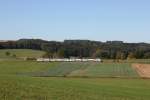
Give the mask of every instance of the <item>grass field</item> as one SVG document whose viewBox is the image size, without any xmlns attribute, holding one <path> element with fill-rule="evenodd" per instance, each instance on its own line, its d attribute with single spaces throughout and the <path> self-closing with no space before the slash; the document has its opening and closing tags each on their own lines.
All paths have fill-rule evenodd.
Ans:
<svg viewBox="0 0 150 100">
<path fill-rule="evenodd" d="M 118 77 L 137 78 L 138 76 L 138 75 L 135 70 L 131 67 L 131 64 L 121 63 L 104 63 L 104 64 L 93 62 L 67 62 L 47 63 L 43 62 L 21 61 L 2 61 L 4 62 L 0 62 L 0 74 L 6 73 L 7 74 L 15 74 L 31 76 L 40 76 L 44 77 L 47 76 L 51 76 L 55 77 L 57 76 L 74 77 Z"/>
<path fill-rule="evenodd" d="M 89 66 L 83 70 L 82 69 L 80 70 L 75 71 L 70 74 L 77 76 L 79 75 L 80 76 L 95 77 L 128 77 L 126 78 L 133 77 L 138 77 L 138 75 L 135 70 L 133 70 L 130 64 L 122 63 L 112 63 L 106 64 L 107 63 L 102 64 L 104 63 L 101 64 L 95 63 L 91 64 L 92 63 L 88 64 Z"/>
<path fill-rule="evenodd" d="M 68 62 L 56 63 L 37 62 L 29 61 L 0 61 L 0 100 L 150 100 L 150 80 L 146 79 L 146 80 L 138 78 L 137 73 L 131 68 L 130 64 L 126 63 L 88 63 L 90 62 L 82 63 L 72 62 L 66 63 Z M 119 78 L 109 78 L 110 76 L 117 77 L 119 76 Z M 43 77 L 45 76 L 56 76 L 54 77 Z M 42 77 L 32 77 L 34 76 L 44 76 Z M 108 78 L 99 78 L 104 76 Z M 71 76 L 79 76 L 76 78 Z M 129 78 L 123 78 L 127 76 Z M 85 76 L 88 78 L 83 78 Z"/>
<path fill-rule="evenodd" d="M 24 73 L 34 72 L 38 72 L 47 70 L 51 67 L 55 65 L 55 63 L 41 63 L 29 61 L 0 61 L 0 75 L 20 75 Z"/>
<path fill-rule="evenodd" d="M 41 72 L 37 72 L 32 75 L 37 76 L 57 76 L 74 77 L 120 77 L 124 78 L 122 77 L 131 78 L 137 78 L 138 76 L 137 72 L 132 68 L 130 64 L 122 63 L 114 63 L 116 64 L 112 63 L 106 64 L 107 63 L 103 64 L 94 62 L 70 62 L 72 63 L 68 62 L 61 62 L 63 63 L 58 63 L 54 65 L 56 66 L 51 67 L 47 70 Z"/>
<path fill-rule="evenodd" d="M 44 53 L 43 51 L 34 50 L 28 49 L 1 49 L 0 52 L 0 58 L 12 58 L 12 55 L 16 55 L 16 57 L 33 57 L 37 58 L 42 56 Z M 6 54 L 6 52 L 9 52 L 10 54 L 8 57 Z"/>
<path fill-rule="evenodd" d="M 43 77 L 47 76 L 51 76 L 56 77 L 56 76 L 75 77 L 130 77 L 134 78 L 135 77 L 139 77 L 134 69 L 132 69 L 131 64 L 123 63 L 104 63 L 104 64 L 93 62 L 55 62 L 51 63 L 47 62 L 42 62 L 24 61 L 1 61 L 0 64 L 0 74 L 9 74 L 13 75 L 17 74 L 19 75 L 36 76 L 43 76 Z"/>
<path fill-rule="evenodd" d="M 87 79 L 81 78 L 38 78 L 30 77 L 10 76 L 0 76 L 0 99 L 3 100 L 149 100 L 150 98 L 150 80 L 134 79 L 124 79 L 98 78 L 100 79 L 95 78 L 90 79 L 86 78 Z"/>
<path fill-rule="evenodd" d="M 119 60 L 120 63 L 150 63 L 150 59 L 128 59 L 126 60 Z M 108 59 L 103 59 L 103 62 L 106 63 L 114 63 L 118 62 L 118 60 Z"/>
</svg>

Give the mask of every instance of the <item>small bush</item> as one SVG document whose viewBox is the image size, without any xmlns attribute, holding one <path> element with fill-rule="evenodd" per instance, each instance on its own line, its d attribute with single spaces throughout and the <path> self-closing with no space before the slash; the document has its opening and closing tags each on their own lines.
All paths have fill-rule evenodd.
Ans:
<svg viewBox="0 0 150 100">
<path fill-rule="evenodd" d="M 5 54 L 6 56 L 10 56 L 11 53 L 7 51 L 6 53 L 5 51 Z"/>
<path fill-rule="evenodd" d="M 37 59 L 33 57 L 27 57 L 26 60 L 31 61 L 29 60 L 34 61 Z"/>
</svg>

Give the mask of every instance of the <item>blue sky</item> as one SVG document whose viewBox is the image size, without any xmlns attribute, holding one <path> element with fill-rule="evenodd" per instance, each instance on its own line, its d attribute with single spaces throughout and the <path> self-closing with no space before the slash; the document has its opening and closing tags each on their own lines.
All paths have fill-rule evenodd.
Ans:
<svg viewBox="0 0 150 100">
<path fill-rule="evenodd" d="M 128 42 L 150 42 L 150 0 L 0 0 L 0 40 L 4 39 L 7 40 L 13 39 L 14 40 L 21 38 L 39 38 L 49 40 L 56 40 L 61 41 L 65 39 L 85 39 L 102 41 L 111 40 L 122 40 Z"/>
</svg>

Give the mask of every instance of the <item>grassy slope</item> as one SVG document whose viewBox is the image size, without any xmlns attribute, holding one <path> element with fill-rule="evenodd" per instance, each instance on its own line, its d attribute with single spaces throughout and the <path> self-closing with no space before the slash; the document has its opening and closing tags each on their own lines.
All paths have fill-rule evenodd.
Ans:
<svg viewBox="0 0 150 100">
<path fill-rule="evenodd" d="M 42 51 L 34 50 L 28 49 L 0 49 L 0 58 L 10 58 L 11 56 L 11 55 L 15 54 L 17 57 L 37 57 L 35 58 L 40 57 L 45 53 Z M 7 55 L 5 53 L 7 52 L 10 52 L 11 54 L 10 56 L 5 56 Z"/>
<path fill-rule="evenodd" d="M 22 77 L 4 76 L 0 76 L 0 99 L 11 100 L 149 100 L 150 98 L 150 80 L 132 79 L 94 79 L 66 78 L 40 78 Z"/>
<path fill-rule="evenodd" d="M 138 75 L 135 70 L 133 70 L 130 64 L 123 63 L 119 63 L 115 64 L 116 63 L 113 63 L 109 64 L 98 64 L 92 67 L 93 66 L 91 66 L 86 69 L 86 73 L 84 73 L 88 76 L 92 76 L 95 77 L 95 76 L 110 77 L 138 77 Z"/>
<path fill-rule="evenodd" d="M 81 70 L 87 68 L 87 64 L 89 63 L 77 62 L 61 62 L 56 64 L 54 64 L 56 65 L 52 67 L 47 70 L 43 71 L 44 72 L 31 73 L 32 75 L 37 76 L 55 76 L 53 77 L 58 76 L 67 76 L 71 74 L 73 72 L 77 70 Z"/>
<path fill-rule="evenodd" d="M 149 100 L 150 98 L 150 80 L 134 79 L 123 79 L 115 78 L 117 79 L 105 78 L 94 78 L 90 79 L 86 78 L 54 78 L 42 77 L 38 78 L 38 77 L 23 76 L 17 73 L 36 72 L 40 72 L 48 70 L 56 66 L 62 64 L 54 63 L 42 63 L 36 62 L 14 61 L 0 61 L 0 100 L 2 99 L 7 100 L 42 100 L 46 99 L 51 100 Z M 69 67 L 64 67 L 67 68 Z"/>
<path fill-rule="evenodd" d="M 39 62 L 25 61 L 0 61 L 0 75 L 15 75 L 21 73 L 37 72 L 48 70 L 50 67 L 55 66 L 55 63 L 45 63 Z"/>
<path fill-rule="evenodd" d="M 113 63 L 109 64 L 105 63 L 104 64 L 88 62 L 61 62 L 63 63 L 58 63 L 54 66 L 49 69 L 42 72 L 33 73 L 33 75 L 38 76 L 70 76 L 74 77 L 72 76 L 79 77 L 138 77 L 138 75 L 135 70 L 133 70 L 131 66 L 129 65 L 131 64 L 119 63 L 115 64 Z"/>
</svg>

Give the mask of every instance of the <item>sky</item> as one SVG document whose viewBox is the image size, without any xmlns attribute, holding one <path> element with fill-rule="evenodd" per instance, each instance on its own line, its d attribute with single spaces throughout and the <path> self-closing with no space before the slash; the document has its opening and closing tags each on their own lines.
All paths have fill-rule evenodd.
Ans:
<svg viewBox="0 0 150 100">
<path fill-rule="evenodd" d="M 150 43 L 150 0 L 0 0 L 0 40 L 16 40 L 22 38 L 32 38 L 37 39 L 51 40 L 62 41 L 66 39 L 84 39 L 100 41 L 115 40 L 121 40 L 127 42 L 146 42 Z"/>
</svg>

